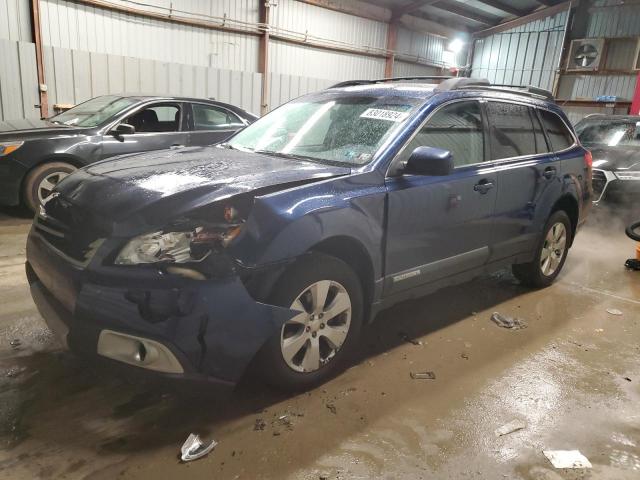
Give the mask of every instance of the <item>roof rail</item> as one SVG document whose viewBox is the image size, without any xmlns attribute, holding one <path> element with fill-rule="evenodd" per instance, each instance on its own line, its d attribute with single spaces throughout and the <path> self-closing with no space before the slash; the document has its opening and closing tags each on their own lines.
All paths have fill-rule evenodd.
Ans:
<svg viewBox="0 0 640 480">
<path fill-rule="evenodd" d="M 479 87 L 490 86 L 490 82 L 486 79 L 480 79 L 464 77 L 454 77 L 446 80 L 440 83 L 435 89 L 436 92 L 441 92 L 465 88 Z"/>
<path fill-rule="evenodd" d="M 531 86 L 514 85 L 494 84 L 490 84 L 483 86 L 473 86 L 471 85 L 459 87 L 462 88 L 470 88 L 486 90 L 509 93 L 528 96 L 536 98 L 540 98 L 551 101 L 555 101 L 555 98 L 550 91 L 537 87 Z"/>
<path fill-rule="evenodd" d="M 450 76 L 407 76 L 403 77 L 392 77 L 379 79 L 369 80 L 351 80 L 338 83 L 327 88 L 339 88 L 351 86 L 374 84 L 398 81 L 413 80 L 438 80 L 442 81 L 450 79 L 455 78 Z"/>
<path fill-rule="evenodd" d="M 328 88 L 338 88 L 351 86 L 366 85 L 398 81 L 413 80 L 427 80 L 432 81 L 436 80 L 441 82 L 435 87 L 435 92 L 442 92 L 463 89 L 475 89 L 504 92 L 544 99 L 546 100 L 555 101 L 553 94 L 547 90 L 532 86 L 497 84 L 491 84 L 487 79 L 463 77 L 439 76 L 409 76 L 405 77 L 397 77 L 369 80 L 351 80 L 338 83 Z"/>
</svg>

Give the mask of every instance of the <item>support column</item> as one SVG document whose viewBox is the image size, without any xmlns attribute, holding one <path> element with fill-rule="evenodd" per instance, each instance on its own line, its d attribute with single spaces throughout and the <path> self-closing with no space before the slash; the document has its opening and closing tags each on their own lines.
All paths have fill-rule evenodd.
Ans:
<svg viewBox="0 0 640 480">
<path fill-rule="evenodd" d="M 393 77 L 393 70 L 395 58 L 395 52 L 397 43 L 398 21 L 392 18 L 392 19 L 388 26 L 387 38 L 386 45 L 386 49 L 388 52 L 385 62 L 385 71 L 384 76 L 387 78 Z"/>
<path fill-rule="evenodd" d="M 630 109 L 629 113 L 632 115 L 640 115 L 640 71 L 637 77 L 635 89 Z"/>
<path fill-rule="evenodd" d="M 48 100 L 46 88 L 43 53 L 41 34 L 40 11 L 40 4 L 39 0 L 31 0 L 30 4 L 31 18 L 32 36 L 36 51 L 36 62 L 38 82 L 40 117 L 44 118 L 48 117 Z"/>
<path fill-rule="evenodd" d="M 259 45 L 258 72 L 262 74 L 262 86 L 261 91 L 260 114 L 263 115 L 267 113 L 269 109 L 269 69 L 268 65 L 269 61 L 269 44 L 270 0 L 259 0 L 259 21 L 263 26 L 263 33 L 260 38 Z"/>
</svg>

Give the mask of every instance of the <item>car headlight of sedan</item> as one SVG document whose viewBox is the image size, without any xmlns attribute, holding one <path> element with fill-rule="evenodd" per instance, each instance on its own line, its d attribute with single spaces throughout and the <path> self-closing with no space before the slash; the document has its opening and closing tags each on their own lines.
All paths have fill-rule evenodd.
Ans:
<svg viewBox="0 0 640 480">
<path fill-rule="evenodd" d="M 616 176 L 619 180 L 640 180 L 640 171 L 631 171 L 619 170 L 614 172 Z"/>
<path fill-rule="evenodd" d="M 0 157 L 6 156 L 13 152 L 19 148 L 25 143 L 21 141 L 14 141 L 12 142 L 0 142 Z"/>
<path fill-rule="evenodd" d="M 132 238 L 120 251 L 114 262 L 117 265 L 153 264 L 155 263 L 180 264 L 203 261 L 214 251 L 226 248 L 242 231 L 243 223 L 236 220 L 237 213 L 233 207 L 225 207 L 225 223 L 199 226 L 189 229 L 157 231 Z"/>
</svg>

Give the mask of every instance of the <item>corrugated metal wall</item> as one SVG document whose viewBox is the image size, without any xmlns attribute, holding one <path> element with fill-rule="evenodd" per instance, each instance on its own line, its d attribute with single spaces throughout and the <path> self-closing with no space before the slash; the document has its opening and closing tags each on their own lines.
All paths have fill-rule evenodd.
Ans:
<svg viewBox="0 0 640 480">
<path fill-rule="evenodd" d="M 474 46 L 474 56 L 472 64 L 472 76 L 478 78 L 487 78 L 493 83 L 501 84 L 532 85 L 551 90 L 554 82 L 559 56 L 561 51 L 567 12 L 562 12 L 552 16 L 526 24 L 488 37 L 477 39 Z"/>
<path fill-rule="evenodd" d="M 393 72 L 394 76 L 432 76 L 443 75 L 442 70 L 438 67 L 433 67 L 414 64 L 396 60 L 394 63 L 394 67 Z"/>
<path fill-rule="evenodd" d="M 104 93 L 139 92 L 208 96 L 237 104 L 259 113 L 261 77 L 257 72 L 259 39 L 254 35 L 225 32 L 149 18 L 131 13 L 122 13 L 69 0 L 40 0 L 46 82 L 49 88 L 49 103 L 75 104 Z M 293 98 L 346 79 L 380 78 L 384 75 L 384 58 L 296 44 L 272 38 L 269 62 L 270 95 L 267 107 L 273 108 Z M 0 44 L 0 88 L 2 92 L 0 110 L 1 117 L 37 117 L 38 111 L 32 106 L 38 103 L 37 80 L 30 27 L 29 0 L 0 0 L 0 38 L 10 43 Z M 386 45 L 387 24 L 337 12 L 293 0 L 279 0 L 270 12 L 273 35 L 294 35 L 301 40 L 307 36 L 339 46 L 382 54 Z M 111 3 L 150 12 L 220 22 L 223 17 L 229 25 L 253 29 L 259 19 L 258 0 L 107 0 Z M 410 62 L 417 61 L 441 65 L 447 40 L 437 35 L 422 34 L 400 27 L 394 71 L 395 75 L 431 75 L 440 73 L 439 69 Z"/>
<path fill-rule="evenodd" d="M 19 118 L 39 118 L 39 110 L 33 106 L 39 103 L 35 53 L 35 46 L 31 43 L 0 39 L 0 87 L 0 120 Z"/>
<path fill-rule="evenodd" d="M 32 40 L 31 35 L 30 19 L 29 0 L 0 0 L 0 39 L 3 39 L 28 42 Z"/>
<path fill-rule="evenodd" d="M 44 50 L 45 69 L 48 73 L 47 80 L 50 104 L 61 103 L 76 104 L 98 95 L 123 92 L 206 97 L 212 97 L 222 101 L 232 103 L 254 112 L 259 112 L 260 108 L 261 74 L 257 73 L 210 68 L 194 65 L 188 65 L 82 51 L 46 46 Z"/>
<path fill-rule="evenodd" d="M 176 24 L 135 15 L 121 13 L 64 0 L 41 0 L 41 18 L 43 43 L 50 46 L 104 53 L 208 67 L 255 72 L 257 68 L 258 37 Z M 172 2 L 174 11 L 199 12 L 207 16 L 222 17 L 226 14 L 229 18 L 249 22 L 257 22 L 257 2 L 250 0 L 227 1 L 148 0 L 144 3 L 168 7 Z M 158 13 L 168 14 L 169 10 L 144 6 L 120 0 L 119 3 L 142 10 L 148 10 Z"/>
<path fill-rule="evenodd" d="M 270 40 L 269 67 L 270 71 L 292 75 L 304 74 L 304 76 L 335 80 L 358 78 L 366 79 L 383 77 L 385 61 L 383 58 L 370 57 L 356 54 L 337 52 L 300 45 L 292 44 L 277 40 Z"/>
</svg>

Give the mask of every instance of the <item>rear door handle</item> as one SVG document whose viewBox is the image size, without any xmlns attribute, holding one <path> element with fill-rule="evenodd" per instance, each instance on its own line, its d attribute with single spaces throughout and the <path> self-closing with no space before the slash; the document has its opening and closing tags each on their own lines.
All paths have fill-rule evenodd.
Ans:
<svg viewBox="0 0 640 480">
<path fill-rule="evenodd" d="M 184 147 L 184 145 L 180 144 L 172 144 L 170 148 L 174 149 Z"/>
<path fill-rule="evenodd" d="M 545 168 L 543 175 L 546 179 L 551 179 L 556 176 L 557 171 L 555 167 L 551 166 L 548 166 L 550 167 Z"/>
<path fill-rule="evenodd" d="M 488 191 L 494 187 L 493 183 L 485 179 L 484 179 L 477 183 L 474 187 L 474 191 L 476 191 L 482 194 L 486 194 Z"/>
</svg>

